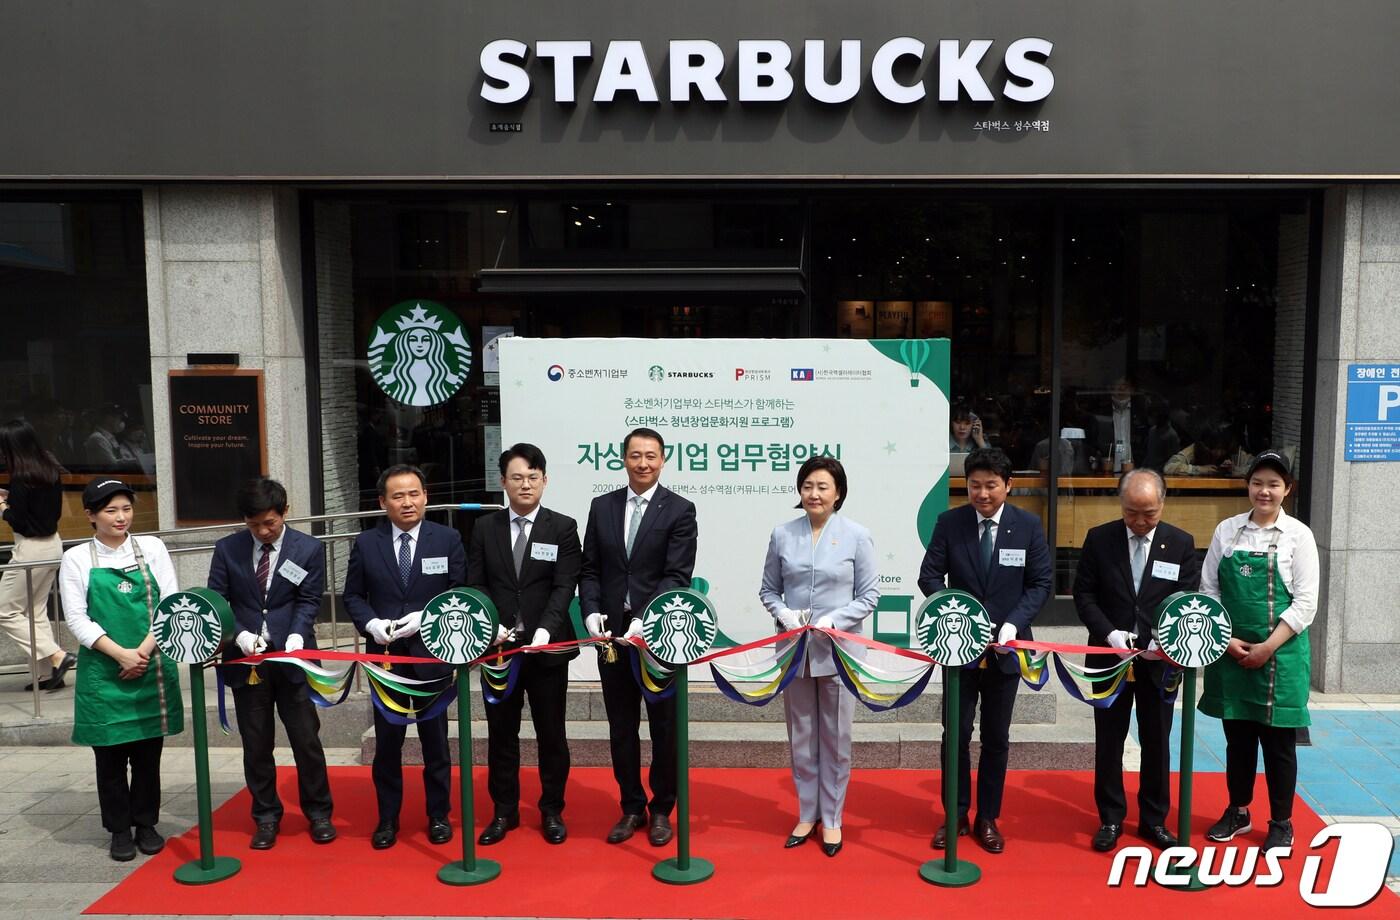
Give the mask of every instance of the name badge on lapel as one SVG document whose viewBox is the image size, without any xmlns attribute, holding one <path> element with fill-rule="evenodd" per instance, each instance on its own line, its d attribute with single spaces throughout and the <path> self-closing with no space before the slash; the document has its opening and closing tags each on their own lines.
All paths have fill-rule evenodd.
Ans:
<svg viewBox="0 0 1400 920">
<path fill-rule="evenodd" d="M 1152 570 L 1152 577 L 1172 581 L 1178 580 L 1180 575 L 1180 565 L 1178 564 L 1159 560 L 1154 562 Z"/>
<path fill-rule="evenodd" d="M 557 544 L 545 544 L 538 543 L 532 544 L 531 551 L 531 559 L 549 562 L 557 562 L 558 550 Z"/>
<path fill-rule="evenodd" d="M 1003 566 L 1016 567 L 1025 567 L 1026 561 L 1026 551 L 1023 549 L 1008 549 L 1004 548 L 999 551 L 999 564 Z"/>
<path fill-rule="evenodd" d="M 422 557 L 422 574 L 427 575 L 434 575 L 447 574 L 448 570 L 448 561 L 447 557 Z"/>
<path fill-rule="evenodd" d="M 299 586 L 303 581 L 309 572 L 288 559 L 283 561 L 278 569 L 278 574 L 294 585 Z"/>
</svg>

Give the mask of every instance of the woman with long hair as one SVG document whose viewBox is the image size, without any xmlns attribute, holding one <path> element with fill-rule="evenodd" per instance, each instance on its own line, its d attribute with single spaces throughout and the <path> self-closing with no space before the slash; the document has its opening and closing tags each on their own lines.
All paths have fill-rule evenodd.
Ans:
<svg viewBox="0 0 1400 920">
<path fill-rule="evenodd" d="M 0 578 L 0 628 L 24 649 L 32 663 L 48 661 L 52 668 L 51 676 L 40 681 L 41 688 L 51 691 L 65 686 L 64 676 L 76 663 L 77 657 L 56 645 L 48 617 L 48 597 L 58 571 L 57 564 L 62 554 L 62 541 L 57 532 L 62 510 L 61 466 L 51 453 L 42 447 L 31 424 L 23 419 L 12 419 L 0 425 L 0 455 L 9 479 L 7 491 L 0 489 L 0 516 L 14 531 L 13 563 L 28 563 L 52 560 L 54 565 L 31 568 L 29 578 L 20 568 L 8 568 Z"/>
</svg>

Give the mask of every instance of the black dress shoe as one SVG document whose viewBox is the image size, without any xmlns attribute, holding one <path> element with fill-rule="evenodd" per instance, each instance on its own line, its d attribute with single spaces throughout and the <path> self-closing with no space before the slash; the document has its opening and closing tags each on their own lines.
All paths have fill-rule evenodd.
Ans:
<svg viewBox="0 0 1400 920">
<path fill-rule="evenodd" d="M 273 848 L 279 831 L 279 825 L 275 822 L 263 822 L 257 824 L 255 831 L 250 842 L 250 848 L 256 850 L 267 850 Z"/>
<path fill-rule="evenodd" d="M 542 834 L 547 843 L 555 845 L 561 844 L 567 839 L 567 828 L 559 815 L 547 814 L 542 816 Z"/>
<path fill-rule="evenodd" d="M 381 850 L 390 848 L 396 843 L 398 826 L 397 818 L 387 820 L 381 820 L 372 833 L 371 844 L 374 849 Z"/>
<path fill-rule="evenodd" d="M 1165 849 L 1179 845 L 1178 838 L 1162 825 L 1143 825 L 1138 828 L 1136 835 L 1159 849 Z"/>
<path fill-rule="evenodd" d="M 789 835 L 784 845 L 785 848 L 794 848 L 804 843 L 814 835 L 817 829 L 816 823 L 815 822 L 805 835 Z"/>
<path fill-rule="evenodd" d="M 136 854 L 136 850 L 133 838 L 130 831 L 113 832 L 109 852 L 111 859 L 122 862 L 134 860 Z"/>
<path fill-rule="evenodd" d="M 444 844 L 451 841 L 453 837 L 452 827 L 446 818 L 430 817 L 428 823 L 428 838 L 430 843 L 437 845 Z"/>
<path fill-rule="evenodd" d="M 477 840 L 478 844 L 485 846 L 493 845 L 503 840 L 509 830 L 518 829 L 520 822 L 518 813 L 510 817 L 497 815 L 487 824 L 480 833 Z"/>
<path fill-rule="evenodd" d="M 932 839 L 931 844 L 933 849 L 941 850 L 946 849 L 946 823 L 937 829 Z M 958 821 L 957 833 L 959 837 L 964 837 L 969 835 L 971 829 L 969 819 L 965 816 L 961 816 Z"/>
<path fill-rule="evenodd" d="M 833 842 L 822 841 L 822 850 L 827 857 L 834 857 L 842 850 L 844 839 Z"/>
<path fill-rule="evenodd" d="M 1092 838 L 1092 848 L 1099 852 L 1106 852 L 1114 848 L 1123 831 L 1122 825 L 1114 823 L 1106 823 L 1101 825 Z"/>
<path fill-rule="evenodd" d="M 972 836 L 985 851 L 994 854 L 1001 854 L 1004 849 L 1004 839 L 993 819 L 985 819 L 979 818 L 974 827 Z"/>
<path fill-rule="evenodd" d="M 51 692 L 66 687 L 66 680 L 60 677 L 55 682 L 52 676 L 48 678 L 44 678 L 39 681 L 39 689 Z M 24 686 L 24 692 L 31 692 L 34 688 L 34 683 L 29 683 Z"/>
<path fill-rule="evenodd" d="M 139 826 L 135 827 L 135 843 L 139 851 L 146 855 L 154 855 L 160 852 L 164 848 L 165 840 L 162 835 L 151 826 Z"/>
<path fill-rule="evenodd" d="M 610 844 L 619 844 L 631 838 L 635 830 L 639 829 L 646 825 L 646 818 L 641 815 L 624 814 L 614 826 L 607 835 L 606 842 Z"/>
<path fill-rule="evenodd" d="M 313 842 L 319 844 L 326 844 L 336 839 L 337 833 L 329 817 L 311 819 L 310 824 L 310 837 Z"/>
<path fill-rule="evenodd" d="M 659 813 L 653 813 L 650 818 L 648 837 L 649 843 L 654 847 L 661 847 L 672 841 L 673 831 L 668 815 Z"/>
<path fill-rule="evenodd" d="M 64 678 L 67 672 L 77 664 L 77 657 L 69 651 L 64 656 L 60 664 L 54 667 L 47 686 L 45 689 L 51 691 L 59 689 L 66 686 Z"/>
</svg>

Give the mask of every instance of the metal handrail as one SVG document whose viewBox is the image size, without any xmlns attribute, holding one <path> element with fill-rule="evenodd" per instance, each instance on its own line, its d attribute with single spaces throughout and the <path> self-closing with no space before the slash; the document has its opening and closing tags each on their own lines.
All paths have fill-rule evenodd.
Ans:
<svg viewBox="0 0 1400 920">
<path fill-rule="evenodd" d="M 34 569 L 56 568 L 60 561 L 51 559 L 26 562 L 10 562 L 0 566 L 0 577 L 12 570 L 24 572 L 26 583 L 26 613 L 29 621 L 30 657 L 29 667 L 33 697 L 34 718 L 40 718 L 42 707 L 38 663 L 33 654 L 37 637 L 32 586 Z M 386 511 L 374 510 L 285 518 L 286 524 L 329 523 L 332 529 L 326 534 L 307 534 L 325 544 L 357 538 L 359 533 L 334 533 L 334 523 L 343 520 L 354 520 L 385 516 Z M 329 597 L 332 648 L 338 644 L 337 594 L 335 590 L 336 572 L 334 553 L 327 553 L 327 574 L 325 596 Z M 162 537 L 234 530 L 245 527 L 243 522 L 141 532 L 136 535 Z M 476 503 L 444 503 L 426 506 L 425 512 L 459 511 L 483 512 L 501 510 L 503 505 Z M 179 545 L 166 548 L 171 556 L 212 552 L 216 546 L 210 544 L 195 546 Z M 62 540 L 62 548 L 67 549 L 88 542 L 91 538 Z M 55 610 L 59 607 L 52 604 L 59 585 L 56 578 L 49 591 L 49 606 Z M 354 632 L 354 651 L 360 652 L 360 636 Z M 13 545 L 4 545 L 0 550 L 13 550 Z M 359 675 L 357 671 L 356 682 L 358 690 Z"/>
</svg>

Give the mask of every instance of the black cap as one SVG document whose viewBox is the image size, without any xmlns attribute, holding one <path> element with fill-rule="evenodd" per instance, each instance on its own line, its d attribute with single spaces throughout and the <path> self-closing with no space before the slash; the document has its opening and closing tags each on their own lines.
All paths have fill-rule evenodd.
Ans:
<svg viewBox="0 0 1400 920">
<path fill-rule="evenodd" d="M 1269 467 L 1280 473 L 1286 483 L 1291 483 L 1293 479 L 1289 462 L 1285 454 L 1280 450 L 1273 448 L 1269 448 L 1257 455 L 1251 463 L 1246 474 L 1246 480 L 1252 477 L 1260 467 Z"/>
<path fill-rule="evenodd" d="M 124 493 L 134 501 L 135 497 L 134 490 L 122 480 L 101 477 L 91 480 L 84 490 L 82 499 L 84 508 L 91 511 L 97 511 L 104 507 L 113 495 Z"/>
</svg>

